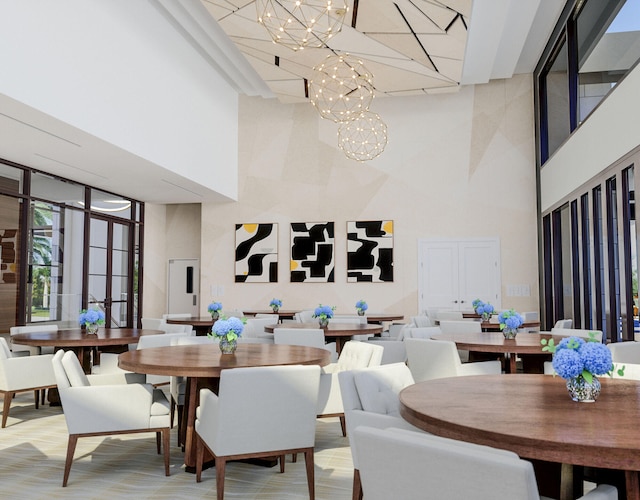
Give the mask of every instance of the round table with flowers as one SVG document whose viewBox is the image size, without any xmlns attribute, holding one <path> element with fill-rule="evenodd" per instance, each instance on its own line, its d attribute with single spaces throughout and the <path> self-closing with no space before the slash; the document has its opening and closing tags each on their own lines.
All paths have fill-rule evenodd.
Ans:
<svg viewBox="0 0 640 500">
<path fill-rule="evenodd" d="M 637 476 L 640 469 L 640 428 L 637 424 L 640 418 L 640 381 L 601 377 L 602 391 L 596 403 L 577 403 L 572 400 L 567 390 L 565 380 L 556 376 L 533 374 L 522 374 L 517 376 L 489 375 L 446 378 L 417 383 L 402 390 L 399 397 L 401 417 L 417 427 L 440 436 L 513 451 L 523 458 L 562 464 L 562 484 L 571 486 L 572 465 L 587 466 L 625 471 L 627 499 L 640 499 Z M 558 484 L 540 484 L 540 494 L 557 498 L 574 498 L 573 493 L 565 491 L 552 491 Z M 538 483 L 543 483 L 548 478 L 541 474 L 537 474 Z"/>
</svg>

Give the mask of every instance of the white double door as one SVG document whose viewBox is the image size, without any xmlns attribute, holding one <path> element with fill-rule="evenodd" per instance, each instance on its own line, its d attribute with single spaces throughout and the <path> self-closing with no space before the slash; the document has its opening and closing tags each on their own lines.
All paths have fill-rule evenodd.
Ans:
<svg viewBox="0 0 640 500">
<path fill-rule="evenodd" d="M 478 298 L 493 305 L 498 309 L 501 307 L 501 286 L 499 240 L 495 239 L 418 240 L 419 252 L 419 311 L 423 312 L 428 308 L 433 308 L 464 311 L 472 309 L 472 301 Z"/>
</svg>

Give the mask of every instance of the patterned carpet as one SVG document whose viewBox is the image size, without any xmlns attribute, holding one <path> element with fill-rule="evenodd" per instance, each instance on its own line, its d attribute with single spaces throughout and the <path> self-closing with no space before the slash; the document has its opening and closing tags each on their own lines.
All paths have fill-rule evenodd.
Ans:
<svg viewBox="0 0 640 500">
<path fill-rule="evenodd" d="M 203 471 L 203 481 L 196 484 L 195 475 L 184 471 L 181 449 L 176 446 L 175 427 L 172 431 L 171 477 L 164 476 L 162 456 L 156 454 L 155 434 L 139 434 L 81 438 L 78 443 L 67 487 L 61 487 L 68 434 L 61 408 L 45 405 L 35 410 L 32 393 L 17 394 L 13 402 L 6 429 L 0 429 L 0 498 L 5 499 L 129 499 L 215 498 L 215 468 Z M 289 455 L 284 475 L 279 473 L 279 467 L 268 468 L 239 463 L 228 463 L 226 473 L 225 498 L 280 500 L 308 498 L 304 460 L 302 456 L 293 464 Z M 317 425 L 315 457 L 316 499 L 351 499 L 352 475 L 353 471 L 348 439 L 341 436 L 338 419 L 320 419 Z"/>
</svg>

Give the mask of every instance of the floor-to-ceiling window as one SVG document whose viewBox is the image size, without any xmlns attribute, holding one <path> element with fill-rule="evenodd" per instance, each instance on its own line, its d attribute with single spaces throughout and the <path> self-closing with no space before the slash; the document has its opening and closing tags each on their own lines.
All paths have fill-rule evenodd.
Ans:
<svg viewBox="0 0 640 500">
<path fill-rule="evenodd" d="M 0 217 L 5 230 L 0 230 L 2 253 L 0 280 L 0 295 L 3 299 L 0 308 L 0 331 L 7 331 L 9 327 L 18 324 L 49 323 L 64 327 L 76 327 L 79 310 L 91 306 L 105 310 L 110 327 L 137 326 L 139 305 L 137 263 L 141 253 L 139 245 L 144 205 L 133 200 L 39 172 L 8 162 L 0 161 L 0 203 L 3 207 Z"/>
</svg>

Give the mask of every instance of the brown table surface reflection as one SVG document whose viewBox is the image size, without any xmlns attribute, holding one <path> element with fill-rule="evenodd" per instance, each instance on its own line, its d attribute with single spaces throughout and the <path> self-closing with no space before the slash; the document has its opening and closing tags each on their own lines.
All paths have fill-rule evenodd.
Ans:
<svg viewBox="0 0 640 500">
<path fill-rule="evenodd" d="M 324 349 L 300 346 L 240 343 L 234 355 L 222 355 L 218 345 L 213 343 L 209 344 L 162 347 L 125 352 L 119 356 L 119 365 L 122 369 L 148 374 L 182 376 L 187 377 L 187 388 L 185 396 L 186 433 L 185 438 L 185 465 L 190 468 L 195 467 L 195 412 L 199 402 L 199 379 L 217 379 L 210 382 L 215 390 L 222 370 L 232 368 L 283 365 L 318 365 L 323 366 L 330 363 L 330 352 Z"/>
<path fill-rule="evenodd" d="M 168 324 L 191 325 L 197 336 L 206 336 L 209 331 L 210 333 L 214 321 L 210 315 L 206 316 L 194 316 L 186 318 L 169 318 L 165 319 L 166 323 Z"/>
<path fill-rule="evenodd" d="M 325 339 L 336 341 L 336 350 L 339 355 L 345 343 L 354 335 L 378 335 L 382 333 L 383 329 L 382 325 L 370 324 L 342 323 L 330 321 L 327 327 L 322 328 L 325 334 Z M 312 329 L 317 329 L 321 327 L 317 323 L 288 323 L 284 324 L 275 324 L 265 326 L 265 332 L 272 333 L 277 328 Z"/>
<path fill-rule="evenodd" d="M 640 466 L 640 383 L 636 381 L 601 377 L 602 391 L 596 403 L 576 403 L 569 398 L 564 379 L 547 375 L 523 374 L 516 376 L 492 375 L 436 379 L 409 386 L 400 392 L 400 413 L 405 420 L 426 431 L 441 436 L 509 450 L 524 458 L 559 463 L 621 470 L 625 471 L 628 498 L 637 500 L 640 496 L 638 485 L 638 473 Z M 559 496 L 569 499 L 573 492 L 563 489 Z M 571 471 L 571 467 L 562 466 L 563 474 Z M 572 482 L 563 480 L 564 485 Z"/>
<path fill-rule="evenodd" d="M 86 330 L 79 329 L 65 329 L 48 332 L 33 332 L 14 335 L 11 339 L 19 344 L 34 346 L 50 346 L 64 348 L 71 348 L 76 352 L 85 372 L 90 374 L 91 368 L 90 357 L 88 348 L 110 346 L 123 346 L 137 343 L 140 336 L 160 334 L 165 333 L 161 330 L 124 328 L 100 328 L 96 334 L 87 334 Z"/>
<path fill-rule="evenodd" d="M 508 364 L 504 367 L 510 373 L 516 373 L 516 353 L 523 361 L 523 371 L 531 373 L 535 372 L 542 373 L 543 361 L 551 359 L 551 355 L 542 350 L 541 339 L 549 339 L 553 337 L 556 346 L 563 337 L 559 336 L 554 336 L 549 333 L 528 333 L 522 332 L 518 333 L 515 339 L 505 339 L 503 333 L 483 332 L 481 333 L 435 334 L 430 337 L 434 340 L 445 340 L 454 342 L 459 349 L 474 352 L 509 354 Z"/>
</svg>

